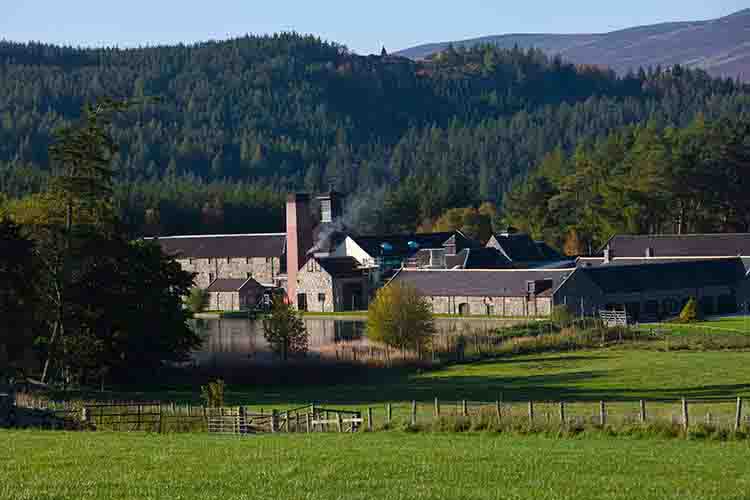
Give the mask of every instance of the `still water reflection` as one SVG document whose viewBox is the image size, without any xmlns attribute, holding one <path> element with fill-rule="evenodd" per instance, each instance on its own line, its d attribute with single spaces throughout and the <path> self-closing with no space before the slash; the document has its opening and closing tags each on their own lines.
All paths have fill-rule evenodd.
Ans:
<svg viewBox="0 0 750 500">
<path fill-rule="evenodd" d="M 240 366 L 255 363 L 274 363 L 274 357 L 263 335 L 263 326 L 261 321 L 244 319 L 205 319 L 195 320 L 194 327 L 204 339 L 203 346 L 192 355 L 196 364 L 212 368 Z M 309 356 L 320 357 L 342 343 L 366 346 L 368 342 L 365 329 L 366 323 L 364 319 L 314 318 L 304 318 L 309 335 Z M 484 332 L 512 324 L 509 320 L 488 319 L 441 319 L 436 319 L 436 327 L 440 336 L 451 336 L 471 332 Z"/>
</svg>

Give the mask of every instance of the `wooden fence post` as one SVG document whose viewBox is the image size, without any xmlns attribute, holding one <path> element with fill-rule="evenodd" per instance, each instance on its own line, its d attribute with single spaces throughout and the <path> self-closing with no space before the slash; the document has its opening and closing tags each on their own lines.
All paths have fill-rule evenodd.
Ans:
<svg viewBox="0 0 750 500">
<path fill-rule="evenodd" d="M 647 416 L 646 408 L 646 404 L 645 400 L 640 400 L 640 411 L 639 415 L 640 419 L 640 423 L 643 424 L 646 422 Z"/>
<path fill-rule="evenodd" d="M 468 415 L 468 407 L 467 402 L 466 400 L 462 400 L 462 416 L 467 417 Z"/>
<path fill-rule="evenodd" d="M 497 400 L 496 403 L 496 415 L 498 420 L 501 420 L 502 418 L 502 413 L 501 404 L 500 400 Z"/>
<path fill-rule="evenodd" d="M 311 432 L 311 415 L 312 414 L 308 413 L 306 415 L 306 432 L 309 433 Z"/>
<path fill-rule="evenodd" d="M 606 424 L 606 405 L 604 401 L 600 401 L 599 422 L 602 427 Z"/>
<path fill-rule="evenodd" d="M 439 402 L 438 397 L 435 397 L 434 404 L 434 414 L 435 418 L 439 418 L 440 416 L 440 406 Z"/>
<path fill-rule="evenodd" d="M 371 433 L 373 430 L 373 411 L 372 407 L 368 407 L 367 414 L 368 425 L 368 429 Z"/>
<path fill-rule="evenodd" d="M 158 433 L 161 434 L 163 433 L 162 426 L 162 404 L 160 403 L 158 407 L 159 408 L 158 417 Z"/>
<path fill-rule="evenodd" d="M 528 413 L 529 423 L 533 425 L 534 419 L 534 405 L 533 401 L 530 400 L 528 403 Z"/>
<path fill-rule="evenodd" d="M 681 404 L 682 408 L 682 421 L 684 429 L 687 433 L 689 426 L 689 416 L 688 403 L 686 399 L 682 398 Z"/>
<path fill-rule="evenodd" d="M 742 409 L 743 401 L 741 397 L 739 397 L 738 396 L 736 405 L 735 426 L 735 431 L 739 431 L 740 427 L 741 427 Z"/>
<path fill-rule="evenodd" d="M 341 413 L 338 412 L 336 413 L 337 417 L 337 423 L 338 431 L 339 433 L 343 432 L 343 426 L 342 417 Z"/>
<path fill-rule="evenodd" d="M 239 425 L 240 429 L 239 430 L 242 435 L 248 432 L 247 417 L 247 408 L 240 405 L 239 412 Z"/>
<path fill-rule="evenodd" d="M 411 416 L 411 425 L 415 427 L 417 420 L 416 409 L 417 411 L 417 404 L 415 400 L 412 401 Z"/>
<path fill-rule="evenodd" d="M 392 408 L 391 403 L 387 403 L 386 408 L 386 423 L 390 425 L 392 421 Z"/>
<path fill-rule="evenodd" d="M 275 410 L 272 410 L 271 419 L 270 421 L 271 433 L 275 433 L 278 431 L 277 424 L 278 414 L 278 410 L 273 409 Z"/>
<path fill-rule="evenodd" d="M 565 403 L 562 401 L 560 401 L 559 406 L 559 413 L 560 421 L 562 425 L 565 425 L 566 421 L 565 412 Z"/>
</svg>

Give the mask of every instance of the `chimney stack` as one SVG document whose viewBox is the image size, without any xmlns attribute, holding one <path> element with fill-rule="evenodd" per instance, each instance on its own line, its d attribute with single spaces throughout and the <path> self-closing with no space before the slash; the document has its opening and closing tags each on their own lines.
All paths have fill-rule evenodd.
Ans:
<svg viewBox="0 0 750 500">
<path fill-rule="evenodd" d="M 323 224 L 331 223 L 342 216 L 343 212 L 343 195 L 331 189 L 328 193 L 317 197 L 320 207 L 320 222 Z"/>
<path fill-rule="evenodd" d="M 286 205 L 286 230 L 287 246 L 286 250 L 287 270 L 287 296 L 290 303 L 297 307 L 297 277 L 299 269 L 305 264 L 307 253 L 313 246 L 313 223 L 310 211 L 310 195 L 303 193 L 289 194 Z"/>
</svg>

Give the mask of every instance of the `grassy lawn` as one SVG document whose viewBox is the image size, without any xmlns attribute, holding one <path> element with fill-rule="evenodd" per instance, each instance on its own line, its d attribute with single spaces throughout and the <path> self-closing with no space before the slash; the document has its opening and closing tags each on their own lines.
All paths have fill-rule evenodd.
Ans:
<svg viewBox="0 0 750 500">
<path fill-rule="evenodd" d="M 714 331 L 724 333 L 733 333 L 750 334 L 750 317 L 735 316 L 733 317 L 727 317 L 712 319 L 705 321 L 689 324 L 683 324 L 661 323 L 657 325 L 646 325 L 645 329 L 657 327 L 670 330 L 678 334 L 702 332 L 705 333 L 710 333 Z"/>
<path fill-rule="evenodd" d="M 558 440 L 535 437 L 516 438 L 498 435 L 411 434 L 399 433 L 261 436 L 242 440 L 196 435 L 162 435 L 85 433 L 16 432 L 0 431 L 0 500 L 211 499 L 224 500 L 266 498 L 345 499 L 469 499 L 492 498 L 535 499 L 745 499 L 750 488 L 750 445 L 746 443 L 721 443 L 674 440 L 585 438 Z"/>
<path fill-rule="evenodd" d="M 750 397 L 750 353 L 742 351 L 690 351 L 668 352 L 622 348 L 518 356 L 449 367 L 427 372 L 372 370 L 365 377 L 352 380 L 342 379 L 339 383 L 327 386 L 311 385 L 260 385 L 250 386 L 230 385 L 226 396 L 228 405 L 243 404 L 266 410 L 273 408 L 284 409 L 316 402 L 347 408 L 373 406 L 381 413 L 386 402 L 397 403 L 396 413 L 406 415 L 411 400 L 417 400 L 427 413 L 435 397 L 445 402 L 463 400 L 492 402 L 501 397 L 506 401 L 537 401 L 596 402 L 600 400 L 628 401 L 688 398 L 692 400 L 710 400 L 720 398 Z M 117 399 L 137 398 L 199 403 L 199 387 L 178 386 L 139 393 L 119 393 L 108 396 Z"/>
</svg>

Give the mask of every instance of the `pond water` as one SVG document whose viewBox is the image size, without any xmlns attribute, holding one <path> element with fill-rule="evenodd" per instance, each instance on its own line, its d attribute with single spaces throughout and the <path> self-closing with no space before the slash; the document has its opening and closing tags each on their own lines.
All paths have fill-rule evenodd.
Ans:
<svg viewBox="0 0 750 500">
<path fill-rule="evenodd" d="M 211 368 L 273 363 L 275 359 L 263 335 L 262 321 L 245 319 L 197 319 L 193 325 L 204 340 L 203 346 L 193 354 L 193 360 L 197 365 Z M 330 356 L 335 359 L 337 346 L 369 346 L 366 336 L 366 320 L 362 318 L 344 318 L 307 317 L 304 319 L 309 335 L 309 356 L 316 357 Z M 499 319 L 467 318 L 437 318 L 435 322 L 439 337 L 445 338 L 462 334 L 485 332 L 520 322 Z"/>
</svg>

